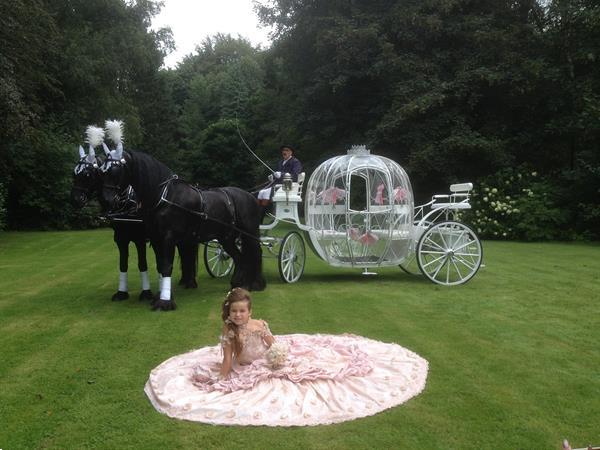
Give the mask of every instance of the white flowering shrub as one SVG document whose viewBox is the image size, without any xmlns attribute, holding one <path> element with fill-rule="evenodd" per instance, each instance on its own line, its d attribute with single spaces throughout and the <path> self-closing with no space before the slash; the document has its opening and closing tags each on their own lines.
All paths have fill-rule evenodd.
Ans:
<svg viewBox="0 0 600 450">
<path fill-rule="evenodd" d="M 471 202 L 472 208 L 467 214 L 466 221 L 474 227 L 480 237 L 489 239 L 526 240 L 546 240 L 561 237 L 561 228 L 568 220 L 568 211 L 564 211 L 556 206 L 556 188 L 535 171 L 524 167 L 503 169 L 497 173 L 481 179 L 472 192 Z"/>
</svg>

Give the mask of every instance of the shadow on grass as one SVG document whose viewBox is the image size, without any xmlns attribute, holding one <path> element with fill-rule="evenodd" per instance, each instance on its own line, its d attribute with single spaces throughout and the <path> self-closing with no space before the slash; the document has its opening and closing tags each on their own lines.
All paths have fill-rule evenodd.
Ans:
<svg viewBox="0 0 600 450">
<path fill-rule="evenodd" d="M 374 269 L 375 275 L 363 275 L 359 272 L 351 273 L 330 273 L 322 274 L 312 273 L 304 274 L 297 283 L 308 282 L 318 282 L 322 283 L 335 282 L 351 282 L 370 283 L 393 282 L 405 283 L 415 285 L 432 284 L 422 276 L 414 275 L 410 275 L 403 273 L 377 273 Z M 271 284 L 286 284 L 281 279 L 271 280 Z"/>
</svg>

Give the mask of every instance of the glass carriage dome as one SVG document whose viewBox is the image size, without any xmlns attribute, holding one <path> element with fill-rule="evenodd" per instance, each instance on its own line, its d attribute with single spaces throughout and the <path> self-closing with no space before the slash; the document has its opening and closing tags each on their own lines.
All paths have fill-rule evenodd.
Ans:
<svg viewBox="0 0 600 450">
<path fill-rule="evenodd" d="M 388 158 L 371 154 L 365 146 L 353 146 L 345 155 L 332 158 L 321 164 L 312 175 L 305 190 L 305 218 L 311 243 L 318 255 L 332 266 L 357 267 L 395 266 L 403 262 L 409 255 L 411 247 L 414 202 L 412 190 L 408 176 L 401 166 Z"/>
</svg>

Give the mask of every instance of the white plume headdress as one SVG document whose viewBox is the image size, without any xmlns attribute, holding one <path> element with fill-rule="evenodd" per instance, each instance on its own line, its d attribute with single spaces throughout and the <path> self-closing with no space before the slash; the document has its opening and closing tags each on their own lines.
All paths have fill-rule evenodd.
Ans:
<svg viewBox="0 0 600 450">
<path fill-rule="evenodd" d="M 108 146 L 103 142 L 103 146 L 105 153 L 109 158 L 109 159 L 104 165 L 102 169 L 106 172 L 112 165 L 112 160 L 121 161 L 124 165 L 125 161 L 123 158 L 123 121 L 119 120 L 105 120 L 105 127 L 108 139 L 113 142 L 116 146 L 115 150 L 110 150 Z"/>
<path fill-rule="evenodd" d="M 123 121 L 119 120 L 105 120 L 105 127 L 107 138 L 111 141 L 117 146 L 123 142 Z"/>
<path fill-rule="evenodd" d="M 85 134 L 86 134 L 85 142 L 89 144 L 88 148 L 89 150 L 87 154 L 81 145 L 79 147 L 79 153 L 80 159 L 85 158 L 86 162 L 90 163 L 95 167 L 97 167 L 97 162 L 96 160 L 94 147 L 104 143 L 104 131 L 103 129 L 93 125 L 87 126 Z M 75 168 L 75 174 L 82 172 L 86 165 L 78 164 Z"/>
<path fill-rule="evenodd" d="M 89 125 L 86 129 L 86 137 L 85 142 L 89 144 L 92 149 L 98 146 L 103 142 L 105 133 L 103 129 L 99 127 L 93 125 Z"/>
</svg>

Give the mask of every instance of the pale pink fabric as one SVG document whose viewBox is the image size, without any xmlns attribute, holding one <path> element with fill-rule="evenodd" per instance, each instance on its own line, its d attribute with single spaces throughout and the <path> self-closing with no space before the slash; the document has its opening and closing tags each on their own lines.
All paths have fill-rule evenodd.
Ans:
<svg viewBox="0 0 600 450">
<path fill-rule="evenodd" d="M 407 196 L 407 190 L 401 187 L 397 187 L 393 190 L 394 198 L 395 202 L 398 203 L 402 202 Z"/>
<path fill-rule="evenodd" d="M 368 231 L 359 238 L 359 242 L 366 246 L 369 246 L 374 244 L 379 240 L 378 236 L 375 235 Z"/>
<path fill-rule="evenodd" d="M 335 205 L 339 199 L 344 199 L 345 197 L 346 191 L 343 189 L 335 187 L 331 187 L 323 191 L 318 194 L 317 198 L 320 198 L 323 204 L 330 204 Z"/>
<path fill-rule="evenodd" d="M 276 336 L 276 341 L 288 344 L 288 361 L 282 369 L 272 370 L 264 359 L 260 358 L 247 365 L 235 364 L 229 380 L 219 380 L 217 376 L 222 358 L 219 346 L 201 348 L 169 359 L 153 369 L 144 390 L 155 408 L 171 417 L 213 424 L 234 425 L 299 426 L 336 423 L 371 415 L 400 404 L 420 393 L 425 388 L 428 366 L 427 361 L 416 354 L 395 344 L 384 343 L 353 335 L 293 335 Z"/>
<path fill-rule="evenodd" d="M 378 186 L 376 190 L 375 203 L 379 205 L 383 205 L 385 201 L 384 199 L 384 195 L 383 194 L 385 189 L 385 185 L 383 183 Z"/>
</svg>

